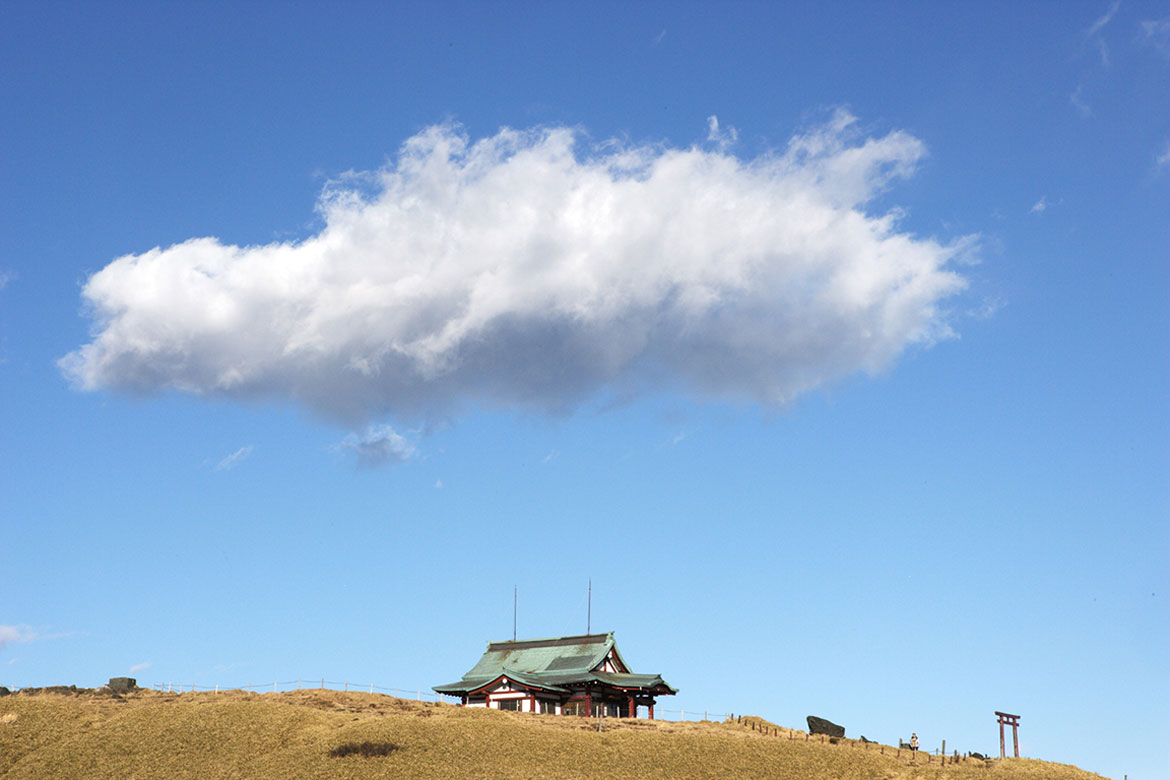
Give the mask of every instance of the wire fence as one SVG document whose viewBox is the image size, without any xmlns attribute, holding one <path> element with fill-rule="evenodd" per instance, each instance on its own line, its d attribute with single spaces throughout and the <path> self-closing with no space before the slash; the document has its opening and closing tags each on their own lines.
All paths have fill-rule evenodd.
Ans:
<svg viewBox="0 0 1170 780">
<path fill-rule="evenodd" d="M 276 693 L 297 690 L 333 690 L 337 691 L 379 693 L 391 695 L 396 698 L 420 701 L 441 701 L 445 700 L 438 694 L 417 686 L 384 686 L 371 683 L 362 683 L 347 681 L 335 681 L 324 678 L 299 678 L 295 680 L 265 682 L 231 686 L 191 684 L 167 682 L 153 682 L 150 687 L 155 690 L 174 693 L 195 692 L 224 692 L 234 690 L 261 693 Z"/>
<path fill-rule="evenodd" d="M 733 717 L 733 713 L 718 713 L 707 710 L 687 709 L 673 710 L 656 706 L 655 711 L 655 717 L 664 720 L 670 720 L 682 722 L 703 722 L 712 720 L 723 721 Z M 668 717 L 674 715 L 678 717 Z"/>
<path fill-rule="evenodd" d="M 201 685 L 194 683 L 154 682 L 150 685 L 152 690 L 175 693 L 244 691 L 259 693 L 276 693 L 300 690 L 331 690 L 345 692 L 380 693 L 404 700 L 458 703 L 458 697 L 445 696 L 418 686 L 389 686 L 345 680 L 339 681 L 322 678 L 300 678 L 293 680 L 265 682 L 231 686 L 211 685 Z M 732 713 L 696 708 L 672 709 L 656 706 L 654 712 L 654 719 L 682 722 L 722 721 L 732 717 Z M 649 717 L 647 706 L 641 705 L 637 708 L 640 717 Z"/>
</svg>

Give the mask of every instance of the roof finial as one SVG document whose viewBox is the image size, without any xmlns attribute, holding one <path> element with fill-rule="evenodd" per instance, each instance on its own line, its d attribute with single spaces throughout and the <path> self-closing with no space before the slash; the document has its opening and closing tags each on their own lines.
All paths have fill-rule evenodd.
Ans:
<svg viewBox="0 0 1170 780">
<path fill-rule="evenodd" d="M 513 641 L 515 642 L 517 638 L 517 602 L 518 586 L 514 585 L 514 610 Z"/>
<path fill-rule="evenodd" d="M 590 577 L 588 586 L 587 627 L 587 635 L 591 633 L 591 579 Z"/>
</svg>

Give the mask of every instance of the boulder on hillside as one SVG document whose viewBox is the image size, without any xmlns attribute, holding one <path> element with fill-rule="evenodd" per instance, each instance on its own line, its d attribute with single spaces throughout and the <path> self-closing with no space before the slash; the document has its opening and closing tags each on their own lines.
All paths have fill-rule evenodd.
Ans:
<svg viewBox="0 0 1170 780">
<path fill-rule="evenodd" d="M 127 677 L 115 677 L 109 679 L 108 687 L 115 693 L 126 693 L 131 692 L 137 689 L 136 679 Z"/>
<path fill-rule="evenodd" d="M 0 697 L 7 696 L 12 692 L 6 687 L 0 685 Z"/>
<path fill-rule="evenodd" d="M 822 734 L 834 737 L 845 737 L 845 728 L 830 721 L 819 717 L 810 715 L 806 717 L 810 734 Z"/>
</svg>

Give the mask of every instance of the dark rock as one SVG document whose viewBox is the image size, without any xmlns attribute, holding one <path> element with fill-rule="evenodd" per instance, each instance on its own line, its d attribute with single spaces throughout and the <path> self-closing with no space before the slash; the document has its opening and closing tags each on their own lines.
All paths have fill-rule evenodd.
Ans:
<svg viewBox="0 0 1170 780">
<path fill-rule="evenodd" d="M 980 753 L 976 752 L 969 753 L 972 758 L 981 759 L 987 759 L 985 758 L 987 757 Z"/>
<path fill-rule="evenodd" d="M 127 677 L 116 677 L 109 679 L 108 687 L 115 693 L 127 693 L 137 689 L 136 679 Z"/>
<path fill-rule="evenodd" d="M 869 740 L 863 735 L 860 736 L 860 741 L 863 743 L 868 743 L 872 741 L 870 740 Z"/>
<path fill-rule="evenodd" d="M 834 737 L 845 737 L 845 728 L 825 719 L 814 716 L 807 716 L 806 720 L 808 724 L 810 734 L 822 734 Z"/>
<path fill-rule="evenodd" d="M 0 697 L 6 696 L 11 694 L 11 691 L 6 687 L 0 685 Z"/>
</svg>

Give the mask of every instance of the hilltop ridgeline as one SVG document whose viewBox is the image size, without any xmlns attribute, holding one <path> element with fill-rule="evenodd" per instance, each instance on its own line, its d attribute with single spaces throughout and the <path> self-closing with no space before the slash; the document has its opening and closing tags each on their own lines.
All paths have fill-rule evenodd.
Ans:
<svg viewBox="0 0 1170 780">
<path fill-rule="evenodd" d="M 315 690 L 260 694 L 236 691 L 179 694 L 137 689 L 121 693 L 103 689 L 58 688 L 0 698 L 0 779 L 122 778 L 351 778 L 400 777 L 451 780 L 493 778 L 576 778 L 598 780 L 733 778 L 740 780 L 787 778 L 794 780 L 965 780 L 1093 780 L 1100 777 L 1070 766 L 1025 759 L 994 761 L 932 757 L 877 743 L 813 736 L 750 716 L 722 722 L 685 723 L 607 718 L 600 733 L 596 719 L 549 715 L 535 715 L 404 700 L 385 695 Z"/>
</svg>

